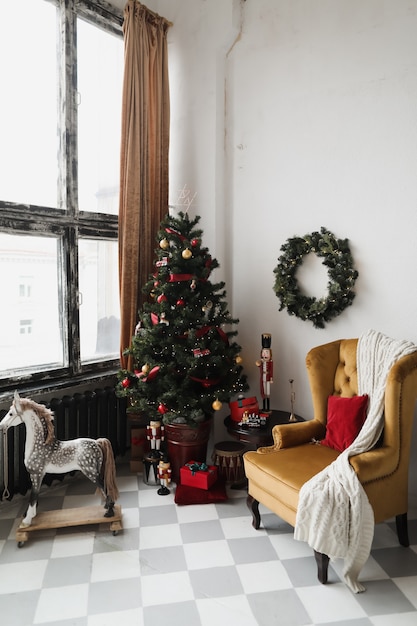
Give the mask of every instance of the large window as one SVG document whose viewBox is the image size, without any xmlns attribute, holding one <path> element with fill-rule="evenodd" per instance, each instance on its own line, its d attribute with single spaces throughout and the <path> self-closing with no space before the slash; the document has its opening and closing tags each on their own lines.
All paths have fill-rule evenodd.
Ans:
<svg viewBox="0 0 417 626">
<path fill-rule="evenodd" d="M 117 220 L 119 193 L 120 127 L 123 61 L 122 13 L 103 0 L 21 0 L 0 4 L 0 74 L 3 95 L 0 106 L 0 264 L 2 300 L 0 322 L 0 391 L 10 391 L 22 382 L 27 386 L 40 386 L 45 380 L 50 388 L 71 378 L 73 382 L 114 372 L 119 363 L 119 329 L 120 325 L 118 279 Z"/>
</svg>

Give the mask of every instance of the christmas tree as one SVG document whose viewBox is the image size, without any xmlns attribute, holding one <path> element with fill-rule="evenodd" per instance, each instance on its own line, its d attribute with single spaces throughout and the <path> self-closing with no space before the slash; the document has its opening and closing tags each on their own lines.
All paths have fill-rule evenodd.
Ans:
<svg viewBox="0 0 417 626">
<path fill-rule="evenodd" d="M 139 314 L 139 319 L 131 345 L 124 353 L 132 356 L 133 370 L 119 370 L 116 394 L 128 398 L 133 410 L 148 416 L 149 420 L 160 420 L 164 423 L 195 424 L 208 418 L 234 395 L 244 392 L 248 387 L 241 363 L 240 348 L 236 341 L 238 319 L 233 319 L 227 308 L 225 282 L 212 283 L 210 277 L 219 264 L 202 244 L 202 230 L 198 228 L 199 216 L 191 220 L 187 213 L 179 212 L 177 217 L 168 214 L 160 225 L 154 273 L 144 287 L 144 292 L 148 297 Z"/>
</svg>

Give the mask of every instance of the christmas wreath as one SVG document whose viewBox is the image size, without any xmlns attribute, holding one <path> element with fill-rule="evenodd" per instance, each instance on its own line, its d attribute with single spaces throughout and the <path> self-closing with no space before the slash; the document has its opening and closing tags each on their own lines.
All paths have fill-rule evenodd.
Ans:
<svg viewBox="0 0 417 626">
<path fill-rule="evenodd" d="M 338 239 L 327 229 L 321 227 L 320 232 L 314 232 L 303 237 L 292 237 L 280 249 L 283 254 L 278 259 L 278 264 L 274 271 L 276 278 L 274 286 L 274 290 L 280 301 L 280 310 L 287 308 L 288 314 L 296 316 L 303 320 L 310 320 L 316 328 L 324 328 L 325 324 L 338 315 L 348 306 L 352 304 L 355 294 L 353 289 L 358 273 L 354 268 L 353 261 L 347 239 Z M 328 292 L 326 297 L 317 298 L 308 296 L 302 293 L 298 285 L 296 276 L 298 269 L 301 265 L 305 256 L 310 253 L 314 253 L 319 257 L 323 257 L 323 263 L 328 269 Z"/>
</svg>

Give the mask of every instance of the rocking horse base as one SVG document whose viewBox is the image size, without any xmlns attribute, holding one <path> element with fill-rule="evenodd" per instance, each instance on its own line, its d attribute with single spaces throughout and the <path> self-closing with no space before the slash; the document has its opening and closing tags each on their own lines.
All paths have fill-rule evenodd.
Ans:
<svg viewBox="0 0 417 626">
<path fill-rule="evenodd" d="M 103 506 L 90 506 L 77 508 L 48 511 L 38 513 L 33 520 L 31 525 L 27 527 L 19 527 L 16 532 L 16 539 L 18 547 L 22 547 L 25 542 L 29 540 L 29 534 L 41 530 L 97 524 L 110 524 L 110 530 L 114 536 L 120 530 L 122 530 L 122 515 L 120 505 L 114 505 L 114 516 L 110 517 L 105 517 L 106 512 Z"/>
</svg>

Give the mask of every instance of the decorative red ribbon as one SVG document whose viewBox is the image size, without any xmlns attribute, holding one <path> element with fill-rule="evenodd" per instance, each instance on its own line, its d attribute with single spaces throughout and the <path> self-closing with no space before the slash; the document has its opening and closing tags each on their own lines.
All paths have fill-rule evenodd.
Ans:
<svg viewBox="0 0 417 626">
<path fill-rule="evenodd" d="M 227 343 L 228 345 L 228 339 L 227 335 L 221 328 L 207 325 L 196 331 L 196 337 L 199 338 L 207 334 L 211 329 L 215 329 L 226 345 Z"/>
<path fill-rule="evenodd" d="M 194 275 L 190 274 L 178 274 L 170 273 L 169 280 L 169 282 L 178 282 L 192 280 Z"/>
<path fill-rule="evenodd" d="M 187 238 L 176 230 L 172 228 L 168 227 L 164 230 L 169 234 L 173 234 L 177 236 L 183 241 Z"/>
<path fill-rule="evenodd" d="M 205 378 L 203 379 L 191 376 L 190 375 L 190 379 L 196 382 L 199 382 L 202 386 L 207 388 L 213 386 L 217 384 L 221 381 L 221 377 L 211 379 Z"/>
<path fill-rule="evenodd" d="M 135 370 L 135 374 L 140 381 L 143 382 L 149 382 L 153 380 L 159 372 L 160 368 L 159 366 L 156 366 L 152 368 L 147 376 L 141 371 Z"/>
</svg>

